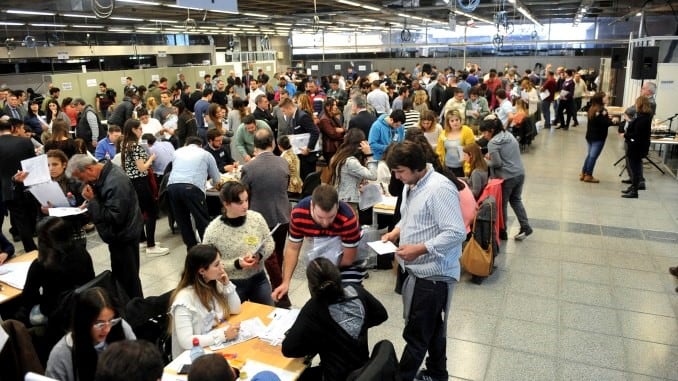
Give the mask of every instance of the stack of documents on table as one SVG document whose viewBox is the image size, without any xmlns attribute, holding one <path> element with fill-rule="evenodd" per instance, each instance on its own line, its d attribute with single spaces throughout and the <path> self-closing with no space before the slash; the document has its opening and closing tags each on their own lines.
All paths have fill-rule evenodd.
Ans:
<svg viewBox="0 0 678 381">
<path fill-rule="evenodd" d="M 263 323 L 259 317 L 249 319 L 245 320 L 240 323 L 240 328 L 237 337 L 233 340 L 226 341 L 216 345 L 211 345 L 209 348 L 214 351 L 218 350 L 252 339 L 260 336 L 266 330 L 266 326 Z"/>
<path fill-rule="evenodd" d="M 260 335 L 260 339 L 274 346 L 281 344 L 285 337 L 286 332 L 290 329 L 296 320 L 300 311 L 299 309 L 289 309 L 291 310 L 276 308 L 269 316 L 272 320 L 262 335 Z"/>
<path fill-rule="evenodd" d="M 28 261 L 29 262 L 19 262 L 7 263 L 1 266 L 0 267 L 0 281 L 1 281 L 13 287 L 18 289 L 23 290 L 27 277 L 28 271 L 30 267 L 32 262 Z"/>
<path fill-rule="evenodd" d="M 49 215 L 60 217 L 85 213 L 87 209 L 83 209 L 76 207 L 71 207 L 59 184 L 51 179 L 46 155 L 42 155 L 20 161 L 24 172 L 28 172 L 28 176 L 24 179 L 24 184 L 29 190 L 40 204 L 44 206 L 51 204 L 52 206 L 49 210 Z"/>
</svg>

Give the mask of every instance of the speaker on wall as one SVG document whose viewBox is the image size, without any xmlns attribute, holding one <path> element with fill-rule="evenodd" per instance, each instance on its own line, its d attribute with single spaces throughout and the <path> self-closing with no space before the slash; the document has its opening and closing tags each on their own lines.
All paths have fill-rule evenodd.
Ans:
<svg viewBox="0 0 678 381">
<path fill-rule="evenodd" d="M 659 53 L 659 47 L 649 47 L 634 47 L 633 53 L 632 79 L 656 79 L 657 73 L 657 64 Z"/>
<path fill-rule="evenodd" d="M 611 68 L 616 69 L 624 69 L 626 64 L 627 50 L 618 48 L 613 48 L 611 54 Z"/>
</svg>

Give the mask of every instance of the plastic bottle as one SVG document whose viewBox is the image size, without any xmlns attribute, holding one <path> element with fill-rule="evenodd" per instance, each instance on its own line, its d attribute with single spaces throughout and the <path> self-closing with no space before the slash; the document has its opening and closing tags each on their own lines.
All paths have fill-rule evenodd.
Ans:
<svg viewBox="0 0 678 381">
<path fill-rule="evenodd" d="M 199 338 L 195 337 L 192 342 L 193 346 L 191 349 L 190 354 L 191 362 L 193 362 L 198 358 L 204 355 L 204 351 L 202 347 L 200 345 Z"/>
<path fill-rule="evenodd" d="M 71 207 L 75 207 L 77 205 L 77 201 L 74 195 L 70 192 L 68 192 L 66 196 L 67 196 L 67 198 L 68 202 Z"/>
</svg>

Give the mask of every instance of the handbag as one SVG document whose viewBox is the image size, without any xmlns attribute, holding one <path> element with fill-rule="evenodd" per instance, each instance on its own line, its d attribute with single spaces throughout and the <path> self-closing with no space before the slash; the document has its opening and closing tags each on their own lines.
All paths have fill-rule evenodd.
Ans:
<svg viewBox="0 0 678 381">
<path fill-rule="evenodd" d="M 484 249 L 480 243 L 475 239 L 476 221 L 477 215 L 474 219 L 474 228 L 470 238 L 463 251 L 461 259 L 461 264 L 467 271 L 473 275 L 484 277 L 491 275 L 493 268 L 494 257 L 493 250 L 492 234 L 490 234 L 488 249 Z"/>
</svg>

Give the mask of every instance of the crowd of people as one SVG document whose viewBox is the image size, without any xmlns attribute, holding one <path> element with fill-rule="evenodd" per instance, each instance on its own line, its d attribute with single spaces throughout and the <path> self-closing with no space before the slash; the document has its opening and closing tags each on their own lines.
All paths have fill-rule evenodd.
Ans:
<svg viewBox="0 0 678 381">
<path fill-rule="evenodd" d="M 293 305 L 287 295 L 297 263 L 304 263 L 311 295 L 282 345 L 283 354 L 293 357 L 320 354 L 321 367 L 307 369 L 302 380 L 344 380 L 348 373 L 363 366 L 369 357 L 367 329 L 389 319 L 385 307 L 361 285 L 366 273 L 366 260 L 359 252 L 362 217 L 360 204 L 363 188 L 375 182 L 385 194 L 398 197 L 396 213 L 383 240 L 397 242 L 398 288 L 403 297 L 405 347 L 400 360 L 401 380 L 447 380 L 446 329 L 452 291 L 462 272 L 458 258 L 490 179 L 501 179 L 498 238 L 509 239 L 505 220 L 509 203 L 521 227 L 513 238 L 521 242 L 533 233 L 521 196 L 526 176 L 520 145 L 529 144 L 539 126 L 567 130 L 577 126 L 583 95 L 596 87 L 592 76 L 578 70 L 546 67 L 542 74 L 509 66 L 502 72 L 470 64 L 460 70 L 418 64 L 412 72 L 403 69 L 360 76 L 351 69 L 319 78 L 297 73 L 292 69 L 270 76 L 260 69 L 256 76 L 246 69 L 241 77 L 218 70 L 190 87 L 182 73 L 172 86 L 166 77 L 138 88 L 128 76 L 122 99 L 102 82 L 93 105 L 81 98 L 59 100 L 59 88 L 50 88 L 48 97 L 24 100 L 25 92 L 0 89 L 0 174 L 3 210 L 9 210 L 13 239 L 22 241 L 25 252 L 38 250 L 20 305 L 9 315 L 29 325 L 48 327 L 36 347 L 50 377 L 63 381 L 102 378 L 117 342 L 135 339 L 135 334 L 107 289 L 93 288 L 73 296 L 72 291 L 94 278 L 84 230 L 91 223 L 110 251 L 112 275 L 129 298 L 144 297 L 139 273 L 140 249 L 148 256 L 166 255 L 170 250 L 154 239 L 161 203 L 167 204 L 187 250 L 184 271 L 168 302 L 173 356 L 191 348 L 196 338 L 202 347 L 233 339 L 238 334 L 239 324 L 223 325 L 230 315 L 239 314 L 241 302 L 248 301 L 286 308 Z M 621 197 L 634 198 L 645 187 L 641 159 L 647 154 L 655 84 L 647 82 L 633 109 L 628 110 L 625 134 L 630 187 Z M 51 176 L 74 207 L 87 208 L 87 213 L 63 218 L 46 216 L 51 205 L 40 205 L 22 185 L 28 173 L 21 171 L 20 161 L 45 153 Z M 580 176 L 581 181 L 598 183 L 592 172 L 613 121 L 605 110 L 606 94 L 596 91 L 587 106 L 587 156 Z M 207 207 L 207 182 L 218 189 L 221 211 L 216 217 Z M 0 265 L 15 254 L 13 244 L 0 233 Z M 233 378 L 230 367 L 206 356 L 202 363 Z M 314 175 L 323 178 L 309 193 L 301 194 Z M 312 248 L 302 254 L 302 242 L 312 238 Z"/>
</svg>

